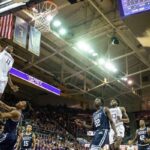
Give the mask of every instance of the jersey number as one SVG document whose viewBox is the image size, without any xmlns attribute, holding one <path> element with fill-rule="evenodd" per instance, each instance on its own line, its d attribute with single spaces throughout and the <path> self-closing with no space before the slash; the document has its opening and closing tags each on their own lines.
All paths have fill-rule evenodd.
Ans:
<svg viewBox="0 0 150 150">
<path fill-rule="evenodd" d="M 100 119 L 96 119 L 95 122 L 95 126 L 98 127 L 100 126 Z"/>
<path fill-rule="evenodd" d="M 144 135 L 141 135 L 140 138 L 141 141 L 144 141 L 145 137 Z"/>
<path fill-rule="evenodd" d="M 29 141 L 24 141 L 24 145 L 25 147 L 29 146 Z"/>
<path fill-rule="evenodd" d="M 6 64 L 10 65 L 11 60 L 9 58 L 6 60 Z"/>
</svg>

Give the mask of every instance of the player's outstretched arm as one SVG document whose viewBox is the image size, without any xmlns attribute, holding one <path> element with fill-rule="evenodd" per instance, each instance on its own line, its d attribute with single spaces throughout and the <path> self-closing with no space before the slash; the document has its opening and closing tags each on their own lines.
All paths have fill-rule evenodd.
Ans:
<svg viewBox="0 0 150 150">
<path fill-rule="evenodd" d="M 117 135 L 116 128 L 112 119 L 111 112 L 110 114 L 109 108 L 105 107 L 105 112 L 109 120 L 111 126 L 114 131 L 115 135 Z"/>
<path fill-rule="evenodd" d="M 93 127 L 93 125 L 89 125 L 85 123 L 87 122 L 83 121 L 82 121 L 78 119 L 76 119 L 75 122 L 78 126 L 80 126 L 84 127 L 88 129 L 92 129 Z M 92 122 L 92 124 L 93 124 L 93 123 Z"/>
<path fill-rule="evenodd" d="M 126 109 L 124 107 L 120 107 L 121 111 L 122 111 L 122 115 L 123 115 L 121 119 L 121 121 L 125 123 L 129 123 L 129 118 L 127 112 L 126 114 Z"/>
<path fill-rule="evenodd" d="M 36 146 L 36 138 L 34 133 L 32 136 L 32 141 L 33 141 L 32 145 L 32 149 L 35 150 Z"/>
<path fill-rule="evenodd" d="M 18 136 L 17 140 L 15 148 L 16 146 L 16 149 L 14 150 L 19 150 L 20 148 L 21 143 L 23 135 L 22 133 Z"/>
<path fill-rule="evenodd" d="M 135 136 L 133 140 L 131 140 L 132 142 L 133 145 L 137 140 L 138 136 L 138 131 L 136 130 Z"/>
<path fill-rule="evenodd" d="M 17 92 L 19 89 L 20 88 L 12 83 L 14 82 L 12 82 L 10 74 L 8 74 L 8 83 L 11 88 L 14 92 Z"/>
<path fill-rule="evenodd" d="M 2 109 L 6 111 L 12 111 L 16 109 L 15 107 L 12 107 L 6 104 L 0 100 L 0 109 Z"/>
<path fill-rule="evenodd" d="M 11 119 L 18 120 L 20 117 L 20 113 L 18 111 L 14 110 L 10 112 L 0 112 L 0 119 Z"/>
</svg>

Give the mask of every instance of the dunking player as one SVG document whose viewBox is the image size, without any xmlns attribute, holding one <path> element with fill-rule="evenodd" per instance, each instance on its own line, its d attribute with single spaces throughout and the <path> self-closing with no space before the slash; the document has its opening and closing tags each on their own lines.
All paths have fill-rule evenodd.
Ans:
<svg viewBox="0 0 150 150">
<path fill-rule="evenodd" d="M 114 133 L 114 132 L 111 128 L 109 135 L 110 149 L 114 149 L 115 148 L 116 150 L 119 149 L 120 146 L 122 142 L 123 137 L 124 139 L 125 130 L 124 123 L 129 123 L 129 118 L 126 112 L 126 109 L 123 107 L 119 107 L 118 104 L 117 100 L 113 99 L 110 102 L 110 104 L 111 108 L 109 109 L 112 117 L 112 119 L 115 125 L 117 133 L 117 137 L 118 137 L 116 141 L 113 137 Z"/>
<path fill-rule="evenodd" d="M 7 112 L 0 112 L 0 119 L 7 119 L 5 125 L 4 124 L 4 129 L 1 135 L 0 136 L 0 150 L 13 150 L 13 148 L 17 140 L 17 129 L 19 122 L 21 118 L 22 112 L 22 110 L 26 108 L 26 101 L 20 101 L 14 106 L 16 107 L 11 107 L 7 105 L 1 101 L 0 102 L 0 109 L 2 109 L 6 111 Z"/>
<path fill-rule="evenodd" d="M 144 120 L 140 120 L 139 123 L 140 128 L 138 129 L 137 129 L 135 137 L 132 141 L 132 143 L 136 143 L 134 142 L 138 141 L 138 150 L 147 150 L 149 146 L 150 142 L 150 129 L 145 126 L 145 121 Z"/>
<path fill-rule="evenodd" d="M 14 60 L 11 55 L 12 51 L 13 53 L 13 48 L 12 46 L 8 46 L 5 48 L 3 48 L 0 44 L 0 99 L 2 95 L 8 82 L 8 83 L 13 91 L 15 92 L 18 91 L 18 87 L 13 84 L 10 77 L 9 72 L 9 71 L 12 67 L 14 62 Z"/>
<path fill-rule="evenodd" d="M 22 134 L 18 137 L 17 148 L 15 149 L 19 150 L 19 146 L 20 148 L 20 150 L 35 150 L 35 145 L 36 147 L 35 143 L 36 145 L 35 141 L 36 143 L 35 139 L 35 135 L 36 134 L 32 133 L 32 126 L 31 125 L 27 125 L 25 133 L 20 133 Z"/>
<path fill-rule="evenodd" d="M 115 135 L 117 135 L 116 129 L 112 119 L 111 116 L 109 109 L 107 107 L 103 107 L 102 104 L 102 103 L 101 99 L 97 98 L 94 103 L 97 110 L 94 114 L 93 112 L 92 125 L 88 125 L 83 121 L 77 119 L 76 122 L 77 125 L 82 126 L 86 128 L 90 128 L 89 129 L 93 127 L 94 125 L 95 130 L 95 134 L 90 147 L 90 150 L 99 150 L 105 146 L 105 144 L 109 144 L 109 137 L 108 132 L 109 134 L 110 123 L 111 125 L 111 126 L 114 131 Z"/>
</svg>

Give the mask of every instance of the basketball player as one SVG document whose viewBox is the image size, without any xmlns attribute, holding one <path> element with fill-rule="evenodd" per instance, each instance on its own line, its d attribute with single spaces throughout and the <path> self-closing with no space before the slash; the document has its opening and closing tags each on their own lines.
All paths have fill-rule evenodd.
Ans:
<svg viewBox="0 0 150 150">
<path fill-rule="evenodd" d="M 11 55 L 13 51 L 13 47 L 12 46 L 8 46 L 5 48 L 3 48 L 0 44 L 0 99 L 2 95 L 8 82 L 8 83 L 13 91 L 16 92 L 18 91 L 18 87 L 13 84 L 10 77 L 9 72 L 9 71 L 12 67 L 14 62 L 14 60 Z"/>
<path fill-rule="evenodd" d="M 133 145 L 131 140 L 128 141 L 128 147 L 127 145 L 125 149 L 128 150 L 136 150 L 134 146 Z"/>
<path fill-rule="evenodd" d="M 114 133 L 114 132 L 111 128 L 109 135 L 110 149 L 114 149 L 117 150 L 119 149 L 121 144 L 124 137 L 125 131 L 124 123 L 129 123 L 129 118 L 126 112 L 126 109 L 123 107 L 118 107 L 118 103 L 117 100 L 113 99 L 110 102 L 110 104 L 111 108 L 109 109 L 112 117 L 112 119 L 115 125 L 117 133 L 117 137 L 118 137 L 116 141 L 113 137 Z"/>
<path fill-rule="evenodd" d="M 6 111 L 4 112 L 0 112 L 0 119 L 7 119 L 5 125 L 4 124 L 4 129 L 1 135 L 0 136 L 0 150 L 13 150 L 13 148 L 17 140 L 17 129 L 19 124 L 20 118 L 21 120 L 22 110 L 24 110 L 25 109 L 27 104 L 26 105 L 26 101 L 20 101 L 14 106 L 16 107 L 12 107 L 7 105 L 1 101 L 0 102 L 0 109 L 2 109 Z"/>
<path fill-rule="evenodd" d="M 150 142 L 150 138 L 149 133 L 150 133 L 150 129 L 145 126 L 145 121 L 144 120 L 140 120 L 139 123 L 140 128 L 136 130 L 136 134 L 134 139 L 133 139 L 132 143 L 136 143 L 134 142 L 138 141 L 138 150 L 147 150 L 149 146 Z"/>
<path fill-rule="evenodd" d="M 93 125 L 95 129 L 96 129 L 94 137 L 90 146 L 90 150 L 99 150 L 105 146 L 105 144 L 109 144 L 109 137 L 108 132 L 109 134 L 110 125 L 111 123 L 111 126 L 114 131 L 115 135 L 117 135 L 116 129 L 112 119 L 111 116 L 109 109 L 107 107 L 103 107 L 102 104 L 102 103 L 101 99 L 97 98 L 94 103 L 97 110 L 93 115 L 92 121 L 92 125 L 88 125 L 84 122 L 78 119 L 76 120 L 76 124 L 80 126 L 82 126 L 86 128 L 90 128 L 89 129 L 93 127 Z"/>
<path fill-rule="evenodd" d="M 26 130 L 26 132 L 21 134 L 18 139 L 17 148 L 17 150 L 19 150 L 20 144 L 21 146 L 20 150 L 35 150 L 36 142 L 35 135 L 36 134 L 32 133 L 32 126 L 31 125 L 27 125 Z"/>
</svg>

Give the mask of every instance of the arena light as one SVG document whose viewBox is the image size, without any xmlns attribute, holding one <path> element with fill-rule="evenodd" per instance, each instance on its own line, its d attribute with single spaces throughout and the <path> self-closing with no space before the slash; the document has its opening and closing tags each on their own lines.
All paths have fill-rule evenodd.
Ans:
<svg viewBox="0 0 150 150">
<path fill-rule="evenodd" d="M 113 72 L 116 73 L 117 72 L 117 68 L 110 62 L 106 62 L 104 65 L 107 70 L 108 68 L 108 70 Z"/>
<path fill-rule="evenodd" d="M 50 15 L 49 14 L 46 18 L 47 21 L 50 22 L 53 20 L 54 16 Z"/>
<path fill-rule="evenodd" d="M 2 13 L 11 9 L 13 9 L 17 7 L 26 5 L 26 3 L 20 2 L 21 3 L 16 3 L 9 5 L 6 7 L 0 8 L 0 13 Z"/>
<path fill-rule="evenodd" d="M 63 36 L 67 34 L 67 30 L 63 28 L 60 28 L 58 32 L 59 34 Z"/>
<path fill-rule="evenodd" d="M 133 83 L 133 81 L 132 80 L 128 80 L 127 84 L 128 83 L 130 85 L 134 84 Z"/>
<path fill-rule="evenodd" d="M 129 79 L 126 77 L 122 77 L 121 80 L 126 81 Z"/>
<path fill-rule="evenodd" d="M 89 44 L 83 41 L 79 41 L 79 43 L 78 41 L 76 45 L 77 47 L 78 48 L 81 50 L 93 55 L 95 53 L 96 54 Z"/>
<path fill-rule="evenodd" d="M 98 56 L 98 54 L 94 52 L 92 55 L 92 56 L 96 57 L 94 56 Z"/>
<path fill-rule="evenodd" d="M 105 59 L 103 58 L 102 58 L 98 59 L 99 66 L 100 65 L 104 65 L 105 61 Z"/>
<path fill-rule="evenodd" d="M 0 5 L 3 5 L 8 3 L 12 1 L 13 0 L 6 0 L 1 2 L 0 1 Z"/>
<path fill-rule="evenodd" d="M 53 26 L 57 28 L 61 26 L 62 23 L 60 22 L 62 21 L 56 20 L 53 21 Z"/>
<path fill-rule="evenodd" d="M 62 94 L 61 93 L 61 90 L 49 84 L 38 79 L 23 72 L 15 68 L 13 68 L 10 70 L 10 74 L 25 81 L 30 83 L 45 90 L 55 94 L 58 95 Z"/>
</svg>

